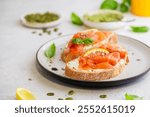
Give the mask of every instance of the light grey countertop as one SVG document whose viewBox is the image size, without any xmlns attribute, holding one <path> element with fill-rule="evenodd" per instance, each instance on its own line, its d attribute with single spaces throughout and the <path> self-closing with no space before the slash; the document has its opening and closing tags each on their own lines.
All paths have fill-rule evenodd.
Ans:
<svg viewBox="0 0 150 117">
<path fill-rule="evenodd" d="M 101 94 L 106 94 L 108 98 L 106 99 L 115 100 L 119 99 L 124 99 L 124 95 L 126 92 L 144 97 L 144 99 L 150 99 L 150 72 L 143 77 L 136 81 L 125 85 L 115 87 L 98 89 L 85 89 L 80 87 L 76 87 L 62 83 L 63 82 L 52 79 L 48 81 L 47 76 L 43 76 L 37 69 L 35 56 L 37 51 L 41 45 L 55 37 L 57 37 L 60 31 L 63 35 L 74 33 L 78 31 L 88 29 L 83 26 L 77 26 L 70 23 L 70 14 L 73 10 L 80 15 L 87 11 L 91 10 L 98 9 L 100 4 L 99 0 L 68 0 L 70 1 L 64 0 L 34 0 L 30 1 L 24 0 L 1 0 L 0 3 L 0 54 L 0 99 L 15 99 L 15 93 L 17 88 L 20 87 L 26 88 L 33 92 L 36 95 L 37 99 L 54 99 L 63 98 L 67 97 L 67 92 L 70 90 L 74 90 L 76 94 L 72 97 L 77 100 L 84 99 L 100 99 L 99 96 Z M 37 34 L 31 34 L 36 29 L 30 29 L 22 26 L 19 20 L 22 15 L 27 12 L 31 12 L 32 11 L 56 11 L 61 13 L 63 17 L 63 22 L 57 27 L 59 28 L 58 32 L 54 32 L 50 35 L 45 34 L 41 36 Z M 129 14 L 125 15 L 129 17 L 133 17 L 137 19 L 136 21 L 128 24 L 126 28 L 118 30 L 116 32 L 123 35 L 129 36 L 141 41 L 150 46 L 150 32 L 146 33 L 134 33 L 129 30 L 129 25 L 145 25 L 150 26 L 150 18 L 135 17 Z M 50 97 L 45 94 L 49 92 L 55 92 L 55 96 Z M 41 30 L 36 30 L 37 32 L 41 32 Z M 28 80 L 31 77 L 32 81 Z M 48 77 L 51 79 L 51 76 Z"/>
</svg>

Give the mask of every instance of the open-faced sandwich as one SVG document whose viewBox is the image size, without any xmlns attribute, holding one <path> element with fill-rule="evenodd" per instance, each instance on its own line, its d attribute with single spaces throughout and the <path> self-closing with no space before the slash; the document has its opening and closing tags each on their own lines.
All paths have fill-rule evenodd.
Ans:
<svg viewBox="0 0 150 117">
<path fill-rule="evenodd" d="M 117 44 L 117 37 L 116 33 L 112 32 L 107 32 L 101 31 L 94 29 L 90 30 L 76 33 L 68 43 L 65 48 L 62 54 L 62 58 L 65 63 L 66 61 L 65 74 L 65 75 L 75 79 L 84 80 L 104 80 L 109 79 L 118 75 L 122 72 L 125 67 L 125 65 L 129 62 L 128 58 L 128 54 L 125 48 L 122 47 Z"/>
<path fill-rule="evenodd" d="M 117 45 L 113 45 L 107 44 L 108 45 L 103 45 L 98 48 L 95 48 L 90 50 L 86 52 L 81 56 L 75 59 L 70 61 L 66 64 L 65 73 L 68 76 L 76 79 L 85 80 L 104 80 L 109 79 L 118 75 L 122 72 L 125 66 L 128 62 L 128 55 L 127 51 L 123 48 Z"/>
<path fill-rule="evenodd" d="M 95 29 L 92 29 L 88 30 L 76 33 L 68 43 L 65 48 L 62 54 L 62 60 L 65 62 L 67 62 L 76 58 L 80 56 L 86 52 L 86 51 L 90 49 L 99 47 L 102 44 L 109 44 L 107 43 L 113 44 L 117 43 L 117 37 L 116 33 L 112 32 L 98 31 L 100 30 Z"/>
</svg>

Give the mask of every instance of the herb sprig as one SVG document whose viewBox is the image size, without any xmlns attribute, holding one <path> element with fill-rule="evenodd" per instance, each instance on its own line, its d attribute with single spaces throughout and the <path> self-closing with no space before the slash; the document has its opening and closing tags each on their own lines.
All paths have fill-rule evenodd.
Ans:
<svg viewBox="0 0 150 117">
<path fill-rule="evenodd" d="M 79 25 L 83 25 L 83 21 L 81 19 L 76 13 L 72 12 L 71 15 L 71 20 L 73 24 Z"/>
<path fill-rule="evenodd" d="M 132 26 L 130 27 L 133 32 L 148 32 L 149 31 L 149 27 L 145 26 Z"/>
<path fill-rule="evenodd" d="M 143 98 L 144 97 L 139 97 L 139 96 L 126 93 L 125 95 L 125 99 L 128 100 L 142 100 Z"/>
<path fill-rule="evenodd" d="M 117 9 L 118 5 L 118 3 L 114 0 L 104 0 L 100 7 L 102 9 L 110 9 L 114 10 Z"/>
<path fill-rule="evenodd" d="M 92 44 L 93 43 L 93 39 L 89 38 L 82 39 L 80 38 L 74 38 L 72 41 L 73 44 L 86 44 L 84 45 Z"/>
<path fill-rule="evenodd" d="M 119 6 L 119 11 L 124 13 L 129 11 L 129 9 L 131 5 L 131 0 L 122 0 L 122 2 L 120 3 L 115 0 L 104 0 L 100 6 L 100 9 L 106 9 L 117 10 Z"/>
<path fill-rule="evenodd" d="M 51 58 L 55 55 L 56 51 L 56 47 L 54 43 L 53 44 L 52 43 L 46 51 L 45 49 L 45 55 L 47 58 Z"/>
</svg>

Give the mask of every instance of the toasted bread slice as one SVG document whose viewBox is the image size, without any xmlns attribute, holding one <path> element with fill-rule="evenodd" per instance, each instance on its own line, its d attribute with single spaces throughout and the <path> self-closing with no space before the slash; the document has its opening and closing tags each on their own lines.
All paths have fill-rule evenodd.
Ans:
<svg viewBox="0 0 150 117">
<path fill-rule="evenodd" d="M 125 48 L 121 46 L 114 44 L 108 44 L 106 45 L 99 47 L 101 48 L 96 48 L 88 50 L 88 51 L 81 56 L 67 63 L 65 69 L 65 75 L 70 77 L 73 78 L 81 80 L 90 80 L 94 81 L 101 80 L 105 80 L 109 79 L 118 75 L 122 72 L 125 67 L 126 63 L 127 65 L 129 61 L 128 56 L 128 54 Z"/>
<path fill-rule="evenodd" d="M 97 69 L 87 70 L 83 70 L 78 68 L 79 64 L 79 58 L 77 58 L 67 63 L 65 69 L 65 75 L 75 79 L 82 80 L 94 81 L 105 80 L 112 78 L 118 75 L 122 72 L 125 67 L 126 63 L 126 60 L 122 59 L 111 69 Z"/>
<path fill-rule="evenodd" d="M 117 44 L 118 39 L 116 33 L 112 32 L 103 32 L 101 33 L 105 33 L 104 34 L 106 38 L 102 39 L 104 40 L 98 41 L 98 42 L 91 45 L 84 45 L 82 53 L 80 50 L 80 52 L 76 54 L 72 54 L 70 51 L 69 44 L 71 40 L 72 42 L 72 39 L 70 40 L 64 49 L 64 50 L 61 56 L 62 60 L 67 63 L 67 62 L 72 60 L 80 56 L 84 53 L 90 49 L 99 47 L 101 44 L 109 44 L 107 43 L 112 44 Z M 95 32 L 99 32 L 97 31 L 101 32 L 102 31 L 100 31 L 96 29 L 92 29 L 88 30 L 82 32 L 84 33 L 87 33 L 91 31 Z"/>
</svg>

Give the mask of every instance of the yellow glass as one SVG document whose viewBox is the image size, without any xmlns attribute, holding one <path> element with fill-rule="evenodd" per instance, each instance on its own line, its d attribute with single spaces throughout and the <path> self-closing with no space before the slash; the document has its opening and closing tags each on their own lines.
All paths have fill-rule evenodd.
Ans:
<svg viewBox="0 0 150 117">
<path fill-rule="evenodd" d="M 150 16 L 150 0 L 131 0 L 131 12 L 136 15 L 141 16 Z"/>
</svg>

